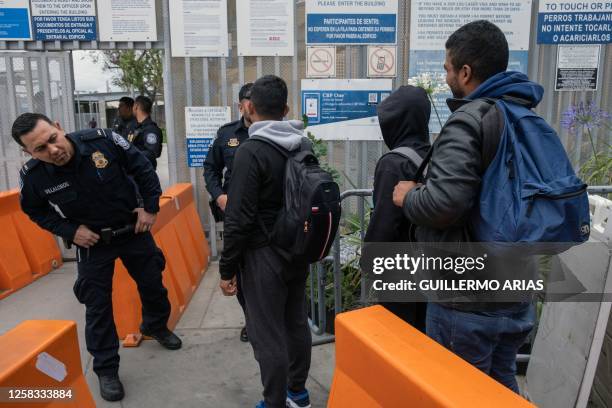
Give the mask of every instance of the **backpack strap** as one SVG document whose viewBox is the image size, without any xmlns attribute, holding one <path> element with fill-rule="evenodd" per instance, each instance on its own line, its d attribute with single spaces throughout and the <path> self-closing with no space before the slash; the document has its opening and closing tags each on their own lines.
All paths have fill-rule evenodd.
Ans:
<svg viewBox="0 0 612 408">
<path fill-rule="evenodd" d="M 483 173 L 494 159 L 496 155 L 503 130 L 504 130 L 505 122 L 503 114 L 496 106 L 497 100 L 492 98 L 481 98 L 491 106 L 483 116 L 481 124 L 482 134 L 482 156 L 483 160 L 481 170 L 482 168 Z"/>
<path fill-rule="evenodd" d="M 286 158 L 290 158 L 290 152 L 270 140 L 269 139 L 258 136 L 253 136 L 248 138 L 251 140 L 262 142 L 272 147 L 280 153 Z"/>
<path fill-rule="evenodd" d="M 397 154 L 412 161 L 418 169 L 423 161 L 423 160 L 419 154 L 413 149 L 409 147 L 405 146 L 401 146 L 394 149 L 386 154 Z"/>
</svg>

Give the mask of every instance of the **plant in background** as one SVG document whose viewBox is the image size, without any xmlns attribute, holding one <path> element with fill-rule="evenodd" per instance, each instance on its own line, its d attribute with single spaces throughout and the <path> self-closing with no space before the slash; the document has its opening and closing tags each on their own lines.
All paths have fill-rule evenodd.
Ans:
<svg viewBox="0 0 612 408">
<path fill-rule="evenodd" d="M 571 105 L 562 115 L 561 123 L 562 127 L 568 130 L 570 134 L 577 136 L 586 134 L 589 140 L 593 155 L 580 167 L 579 174 L 587 184 L 594 185 L 608 185 L 612 184 L 612 150 L 610 144 L 603 140 L 603 149 L 598 151 L 593 135 L 594 132 L 604 128 L 604 135 L 609 136 L 611 128 L 608 122 L 611 117 L 609 113 L 601 109 L 592 101 L 587 103 L 581 102 L 577 105 Z M 582 146 L 577 146 L 578 150 Z"/>
<path fill-rule="evenodd" d="M 442 93 L 448 93 L 449 89 L 445 82 L 444 74 L 423 73 L 419 75 L 408 79 L 408 84 L 417 87 L 424 89 L 427 94 L 436 115 L 438 121 L 441 129 L 443 126 L 437 108 L 434 102 L 433 96 Z"/>
</svg>

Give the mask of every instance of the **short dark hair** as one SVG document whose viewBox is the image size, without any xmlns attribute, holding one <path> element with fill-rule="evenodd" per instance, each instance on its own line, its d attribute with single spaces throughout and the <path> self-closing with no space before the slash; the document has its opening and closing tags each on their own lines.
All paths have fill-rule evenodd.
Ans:
<svg viewBox="0 0 612 408">
<path fill-rule="evenodd" d="M 253 85 L 253 83 L 247 83 L 243 85 L 239 91 L 239 101 L 241 101 L 244 99 L 250 99 L 251 91 L 251 89 Z"/>
<path fill-rule="evenodd" d="M 52 125 L 54 124 L 48 117 L 43 114 L 37 113 L 23 113 L 15 119 L 12 125 L 11 133 L 13 138 L 20 146 L 25 147 L 25 146 L 21 140 L 21 137 L 31 132 L 36 126 L 40 120 L 44 121 Z"/>
<path fill-rule="evenodd" d="M 130 97 L 125 96 L 125 97 L 120 98 L 119 103 L 122 103 L 129 107 L 132 107 L 134 104 L 134 99 Z"/>
<path fill-rule="evenodd" d="M 445 47 L 448 52 L 452 65 L 452 69 L 456 71 L 466 64 L 471 67 L 474 78 L 482 82 L 496 74 L 507 70 L 509 55 L 509 50 L 508 43 L 502 30 L 491 22 L 484 20 L 478 20 L 464 25 L 457 30 L 450 36 L 446 42 Z"/>
<path fill-rule="evenodd" d="M 257 113 L 263 117 L 276 120 L 280 120 L 284 117 L 285 109 L 287 104 L 288 92 L 287 86 L 284 80 L 274 75 L 266 75 L 256 80 L 252 86 L 250 99 Z"/>
<path fill-rule="evenodd" d="M 134 103 L 138 105 L 145 113 L 150 114 L 151 114 L 152 108 L 152 104 L 153 106 L 151 99 L 143 95 L 141 95 L 136 98 Z"/>
</svg>

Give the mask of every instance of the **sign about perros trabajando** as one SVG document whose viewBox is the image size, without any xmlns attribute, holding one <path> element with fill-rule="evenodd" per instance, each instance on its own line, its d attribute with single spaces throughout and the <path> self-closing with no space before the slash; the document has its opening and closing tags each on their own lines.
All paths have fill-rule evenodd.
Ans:
<svg viewBox="0 0 612 408">
<path fill-rule="evenodd" d="M 612 42 L 612 1 L 587 1 L 565 0 L 550 1 L 542 0 L 539 5 L 537 43 L 542 44 L 608 44 Z"/>
</svg>

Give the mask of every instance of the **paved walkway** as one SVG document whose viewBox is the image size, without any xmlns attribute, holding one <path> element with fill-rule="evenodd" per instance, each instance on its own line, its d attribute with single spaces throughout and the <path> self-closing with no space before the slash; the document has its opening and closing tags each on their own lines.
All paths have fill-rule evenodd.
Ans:
<svg viewBox="0 0 612 408">
<path fill-rule="evenodd" d="M 56 319 L 73 320 L 77 321 L 82 361 L 90 387 L 99 407 L 148 408 L 162 408 L 253 407 L 261 398 L 261 386 L 258 369 L 250 345 L 240 342 L 238 338 L 240 329 L 244 322 L 241 310 L 235 299 L 222 296 L 218 287 L 217 263 L 211 265 L 189 305 L 176 330 L 183 340 L 183 348 L 178 351 L 167 351 L 153 341 L 146 341 L 138 348 L 120 348 L 121 364 L 120 374 L 126 390 L 126 398 L 118 403 L 109 403 L 99 398 L 97 378 L 91 369 L 91 358 L 85 349 L 84 334 L 84 308 L 74 297 L 72 287 L 76 272 L 76 263 L 68 264 L 4 299 L 0 301 L 0 335 L 24 320 L 31 319 Z M 334 362 L 334 344 L 313 347 L 311 375 L 307 384 L 312 396 L 313 407 L 325 407 L 332 378 Z"/>
</svg>

